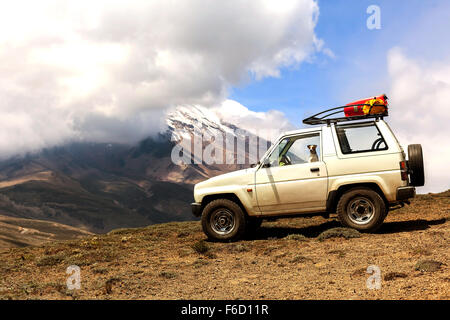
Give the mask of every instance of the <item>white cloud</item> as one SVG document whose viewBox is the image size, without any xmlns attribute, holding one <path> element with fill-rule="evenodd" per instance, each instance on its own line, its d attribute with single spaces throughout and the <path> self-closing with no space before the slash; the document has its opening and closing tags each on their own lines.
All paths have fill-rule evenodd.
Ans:
<svg viewBox="0 0 450 320">
<path fill-rule="evenodd" d="M 211 108 L 219 117 L 223 121 L 235 125 L 239 128 L 249 131 L 269 141 L 273 141 L 283 132 L 295 129 L 295 127 L 289 120 L 284 113 L 277 110 L 270 110 L 266 112 L 258 112 L 252 111 L 238 102 L 233 100 L 226 100 L 218 107 Z"/>
<path fill-rule="evenodd" d="M 161 118 L 166 107 L 182 104 L 216 105 L 226 99 L 228 88 L 248 79 L 250 73 L 257 79 L 279 75 L 280 68 L 299 64 L 322 46 L 314 33 L 318 12 L 318 4 L 313 0 L 202 1 L 198 0 L 159 1 L 62 1 L 58 0 L 26 1 L 4 2 L 0 14 L 0 151 L 3 156 L 37 150 L 73 139 L 84 139 L 97 141 L 136 140 L 161 129 Z"/>
<path fill-rule="evenodd" d="M 392 48 L 388 54 L 388 70 L 391 81 L 390 100 L 390 117 L 389 121 L 400 141 L 405 147 L 409 144 L 420 143 L 423 147 L 426 176 L 425 187 L 419 189 L 419 192 L 439 192 L 450 188 L 450 172 L 449 168 L 450 148 L 450 60 L 437 62 L 417 61 L 410 58 L 399 48 Z"/>
</svg>

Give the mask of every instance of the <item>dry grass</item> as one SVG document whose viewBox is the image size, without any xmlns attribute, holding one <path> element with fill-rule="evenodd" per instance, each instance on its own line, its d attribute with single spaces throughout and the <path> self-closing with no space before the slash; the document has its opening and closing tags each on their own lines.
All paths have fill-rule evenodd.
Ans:
<svg viewBox="0 0 450 320">
<path fill-rule="evenodd" d="M 333 218 L 328 221 L 321 217 L 288 219 L 264 223 L 262 227 L 247 239 L 236 243 L 224 243 L 208 242 L 198 222 L 186 222 L 155 225 L 144 228 L 116 230 L 104 235 L 89 236 L 81 240 L 62 241 L 35 247 L 4 249 L 0 252 L 0 298 L 5 299 L 450 299 L 450 272 L 448 266 L 448 251 L 450 204 L 449 193 L 444 194 L 420 196 L 408 207 L 391 212 L 383 226 L 374 234 L 361 234 L 356 238 L 336 229 L 341 225 Z M 81 267 L 81 290 L 66 290 L 66 267 L 75 263 Z M 371 264 L 381 269 L 382 287 L 379 291 L 366 289 L 367 269 Z"/>
</svg>

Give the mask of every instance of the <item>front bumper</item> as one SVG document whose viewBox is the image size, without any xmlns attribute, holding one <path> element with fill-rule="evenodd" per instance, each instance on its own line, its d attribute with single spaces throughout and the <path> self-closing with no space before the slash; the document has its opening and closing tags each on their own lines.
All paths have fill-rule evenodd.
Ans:
<svg viewBox="0 0 450 320">
<path fill-rule="evenodd" d="M 397 188 L 396 200 L 398 201 L 402 201 L 415 197 L 416 193 L 415 187 L 409 186 L 405 187 L 401 187 Z"/>
<path fill-rule="evenodd" d="M 201 203 L 191 203 L 192 214 L 197 217 L 199 217 L 200 216 L 202 212 L 202 208 Z"/>
</svg>

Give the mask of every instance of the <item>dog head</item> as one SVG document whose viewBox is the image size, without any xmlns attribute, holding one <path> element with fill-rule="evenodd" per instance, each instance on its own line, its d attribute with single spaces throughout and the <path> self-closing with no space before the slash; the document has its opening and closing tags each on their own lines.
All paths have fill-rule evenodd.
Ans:
<svg viewBox="0 0 450 320">
<path fill-rule="evenodd" d="M 313 155 L 314 153 L 315 155 L 316 151 L 317 145 L 308 145 L 307 147 Z"/>
</svg>

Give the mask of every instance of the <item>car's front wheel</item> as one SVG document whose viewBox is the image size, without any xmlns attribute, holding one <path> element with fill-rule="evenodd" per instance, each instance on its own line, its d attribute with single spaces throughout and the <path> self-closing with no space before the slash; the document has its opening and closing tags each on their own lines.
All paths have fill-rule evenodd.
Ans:
<svg viewBox="0 0 450 320">
<path fill-rule="evenodd" d="M 374 232 L 381 226 L 388 212 L 388 209 L 385 202 L 379 193 L 369 188 L 359 187 L 351 189 L 342 195 L 337 206 L 337 214 L 340 221 L 344 226 L 352 228 L 362 232 Z"/>
<path fill-rule="evenodd" d="M 246 218 L 244 213 L 240 206 L 233 201 L 226 199 L 218 199 L 212 201 L 205 206 L 202 215 L 202 227 L 204 232 L 208 237 L 209 239 L 219 241 L 234 241 L 243 237 L 246 229 Z"/>
</svg>

